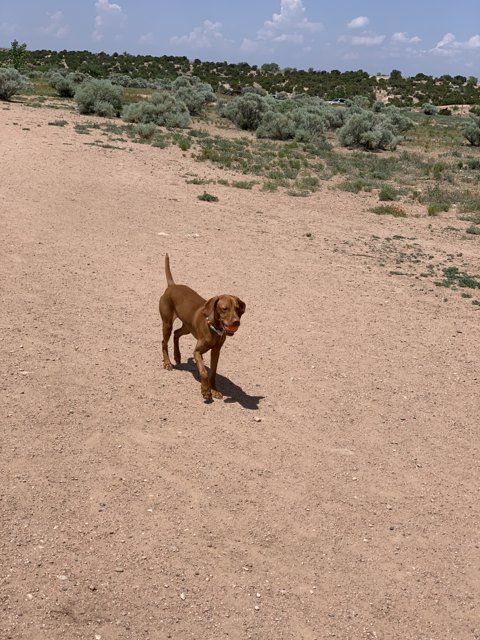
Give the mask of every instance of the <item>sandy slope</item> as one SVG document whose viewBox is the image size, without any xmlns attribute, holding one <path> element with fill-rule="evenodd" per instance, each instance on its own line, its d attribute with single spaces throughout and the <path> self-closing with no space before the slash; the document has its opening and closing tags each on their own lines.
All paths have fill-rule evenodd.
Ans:
<svg viewBox="0 0 480 640">
<path fill-rule="evenodd" d="M 220 199 L 216 205 L 196 200 L 204 188 L 186 183 L 185 174 L 226 176 L 183 155 L 179 148 L 163 150 L 126 143 L 122 152 L 85 144 L 95 138 L 74 133 L 75 114 L 11 104 L 0 108 L 1 312 L 1 434 L 0 637 L 31 640 L 84 639 L 352 639 L 472 640 L 480 638 L 479 369 L 480 311 L 457 292 L 433 286 L 433 278 L 393 275 L 399 254 L 420 254 L 421 264 L 410 261 L 403 270 L 420 273 L 428 261 L 461 264 L 471 273 L 480 273 L 479 237 L 467 237 L 455 217 L 388 219 L 367 212 L 375 196 L 354 196 L 325 187 L 309 199 L 208 185 Z M 193 339 L 183 338 L 184 365 L 170 373 L 161 368 L 158 298 L 164 286 L 163 254 L 169 251 L 174 277 L 206 296 L 226 292 L 239 295 L 248 305 L 241 328 L 222 350 L 218 372 L 226 400 L 204 405 L 191 355 Z M 46 124 L 63 116 L 70 124 L 62 128 Z"/>
</svg>

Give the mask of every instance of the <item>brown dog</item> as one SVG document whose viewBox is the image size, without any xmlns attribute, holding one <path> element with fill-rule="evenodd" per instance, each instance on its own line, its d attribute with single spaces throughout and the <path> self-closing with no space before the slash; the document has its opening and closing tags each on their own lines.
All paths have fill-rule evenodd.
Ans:
<svg viewBox="0 0 480 640">
<path fill-rule="evenodd" d="M 174 331 L 174 355 L 175 363 L 179 364 L 181 360 L 179 345 L 179 338 L 183 335 L 192 334 L 197 340 L 193 355 L 198 368 L 201 381 L 201 392 L 204 399 L 223 397 L 216 387 L 216 372 L 220 351 L 225 341 L 226 337 L 234 334 L 240 325 L 240 319 L 244 312 L 246 307 L 245 303 L 235 296 L 225 294 L 211 298 L 207 301 L 189 287 L 175 284 L 170 269 L 168 253 L 165 257 L 165 271 L 168 286 L 160 299 L 159 308 L 163 324 L 163 338 L 162 343 L 163 363 L 164 369 L 173 369 L 168 352 L 168 342 L 171 335 L 174 320 L 178 317 L 182 322 L 182 326 Z M 211 355 L 210 378 L 208 375 L 202 355 L 211 349 Z"/>
</svg>

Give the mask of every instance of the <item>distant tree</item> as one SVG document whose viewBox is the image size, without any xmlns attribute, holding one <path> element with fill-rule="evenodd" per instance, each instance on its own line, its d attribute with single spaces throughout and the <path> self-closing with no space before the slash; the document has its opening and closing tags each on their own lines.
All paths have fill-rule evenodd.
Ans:
<svg viewBox="0 0 480 640">
<path fill-rule="evenodd" d="M 266 63 L 262 64 L 261 68 L 260 68 L 262 72 L 267 73 L 278 73 L 280 70 L 279 64 L 273 62 L 271 63 Z"/>
<path fill-rule="evenodd" d="M 16 39 L 12 41 L 10 49 L 8 58 L 10 63 L 12 67 L 20 71 L 24 68 L 28 60 L 29 55 L 27 51 L 27 47 L 26 43 L 20 44 Z"/>
</svg>

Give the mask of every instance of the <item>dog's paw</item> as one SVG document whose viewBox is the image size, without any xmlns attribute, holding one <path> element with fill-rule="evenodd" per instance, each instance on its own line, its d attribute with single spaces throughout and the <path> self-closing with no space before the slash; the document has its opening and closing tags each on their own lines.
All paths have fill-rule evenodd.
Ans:
<svg viewBox="0 0 480 640">
<path fill-rule="evenodd" d="M 212 394 L 213 398 L 217 399 L 221 399 L 223 398 L 223 394 L 219 391 L 215 389 L 212 389 Z"/>
<path fill-rule="evenodd" d="M 163 366 L 163 368 L 167 370 L 171 370 L 173 369 L 173 365 L 170 363 L 164 363 Z"/>
</svg>

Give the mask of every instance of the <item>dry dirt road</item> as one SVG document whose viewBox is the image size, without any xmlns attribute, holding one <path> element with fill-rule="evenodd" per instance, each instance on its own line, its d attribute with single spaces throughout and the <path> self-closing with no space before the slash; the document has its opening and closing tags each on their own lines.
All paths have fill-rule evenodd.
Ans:
<svg viewBox="0 0 480 640">
<path fill-rule="evenodd" d="M 219 197 L 217 204 L 197 200 L 204 188 L 186 183 L 186 176 L 225 177 L 225 173 L 195 162 L 175 147 L 163 150 L 128 142 L 108 150 L 74 131 L 77 114 L 13 103 L 0 107 L 1 392 L 0 639 L 31 640 L 290 639 L 478 640 L 480 636 L 479 370 L 480 310 L 456 291 L 435 286 L 432 277 L 420 276 L 427 262 L 458 266 L 480 274 L 479 237 L 466 235 L 456 216 L 392 218 L 369 213 L 374 195 L 353 196 L 326 186 L 308 199 L 212 184 L 207 189 Z M 164 287 L 163 255 L 169 251 L 174 277 L 206 296 L 226 292 L 238 295 L 248 304 L 241 328 L 221 352 L 219 371 L 224 400 L 204 404 L 192 359 L 193 339 L 183 338 L 183 364 L 172 371 L 162 370 L 158 299 Z M 60 117 L 69 122 L 65 127 L 47 125 Z"/>
</svg>

